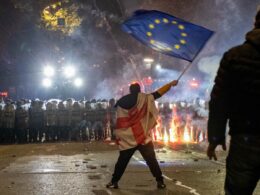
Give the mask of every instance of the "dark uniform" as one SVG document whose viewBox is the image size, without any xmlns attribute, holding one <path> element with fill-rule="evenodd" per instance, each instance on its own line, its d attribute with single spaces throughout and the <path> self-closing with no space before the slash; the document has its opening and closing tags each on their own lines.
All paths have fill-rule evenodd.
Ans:
<svg viewBox="0 0 260 195">
<path fill-rule="evenodd" d="M 170 131 L 172 118 L 172 111 L 169 106 L 169 103 L 164 103 L 163 106 L 164 107 L 160 109 L 160 113 L 162 122 L 163 129 L 162 127 L 162 134 L 164 138 L 165 132 L 168 136 L 170 135 Z"/>
<path fill-rule="evenodd" d="M 27 141 L 27 131 L 29 127 L 29 111 L 24 108 L 23 108 L 21 103 L 19 102 L 18 101 L 15 115 L 15 132 L 18 143 L 26 143 Z"/>
<path fill-rule="evenodd" d="M 97 102 L 99 103 L 96 103 L 96 107 L 94 111 L 95 113 L 95 121 L 93 125 L 94 135 L 95 133 L 95 140 L 101 140 L 104 136 L 104 123 L 106 115 L 106 110 L 103 106 L 101 102 Z"/>
<path fill-rule="evenodd" d="M 46 109 L 44 114 L 44 118 L 45 128 L 46 141 L 54 140 L 56 135 L 56 131 L 55 131 L 57 123 L 57 119 L 56 110 L 54 104 L 50 102 L 49 101 L 46 105 Z"/>
<path fill-rule="evenodd" d="M 44 129 L 44 111 L 42 107 L 43 106 L 43 102 L 41 101 L 33 101 L 29 110 L 29 141 L 32 142 L 37 142 L 37 137 L 39 133 L 39 141 L 41 141 L 43 135 Z"/>
<path fill-rule="evenodd" d="M 69 139 L 69 125 L 70 119 L 69 121 L 70 116 L 70 112 L 69 111 L 65 106 L 63 102 L 59 102 L 58 106 L 57 115 L 57 120 L 58 130 L 57 128 L 58 134 L 59 134 L 58 139 L 67 140 Z"/>
<path fill-rule="evenodd" d="M 109 135 L 113 141 L 115 139 L 114 128 L 115 130 L 116 120 L 116 112 L 115 103 L 115 99 L 110 99 L 109 101 L 109 105 L 107 109 L 107 118 L 109 130 L 110 130 Z"/>
<path fill-rule="evenodd" d="M 1 104 L 0 105 L 0 143 L 4 142 L 3 141 L 3 106 L 5 105 Z"/>
<path fill-rule="evenodd" d="M 92 127 L 93 121 L 93 110 L 91 106 L 91 104 L 88 100 L 85 104 L 84 117 L 86 121 L 86 124 L 85 135 L 83 133 L 83 137 L 84 139 L 84 135 L 86 140 L 91 140 L 93 137 Z"/>
<path fill-rule="evenodd" d="M 3 113 L 3 124 L 4 132 L 3 130 L 4 138 L 4 142 L 7 143 L 14 143 L 15 137 L 14 131 L 15 125 L 15 109 L 14 105 L 9 102 L 5 105 Z"/>
<path fill-rule="evenodd" d="M 83 118 L 83 113 L 79 104 L 79 102 L 74 102 L 71 113 L 71 120 L 72 132 L 71 132 L 72 134 L 71 139 L 74 140 L 79 140 L 81 139 L 80 135 L 81 129 L 81 124 L 80 124 Z"/>
<path fill-rule="evenodd" d="M 66 108 L 69 112 L 68 127 L 68 136 L 69 136 L 68 140 L 71 141 L 72 131 L 73 127 L 72 126 L 72 113 L 73 103 L 73 99 L 69 98 L 71 99 L 67 99 L 66 102 L 65 106 Z"/>
<path fill-rule="evenodd" d="M 195 103 L 192 110 L 192 117 L 193 135 L 193 140 L 196 142 L 205 141 L 206 137 L 207 119 L 207 114 L 206 109 L 202 107 L 199 103 Z M 199 138 L 201 137 L 202 139 Z"/>
</svg>

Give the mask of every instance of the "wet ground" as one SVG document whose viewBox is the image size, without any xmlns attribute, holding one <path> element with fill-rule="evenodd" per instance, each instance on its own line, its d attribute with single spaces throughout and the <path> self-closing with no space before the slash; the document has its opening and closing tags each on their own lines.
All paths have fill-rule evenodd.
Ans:
<svg viewBox="0 0 260 195">
<path fill-rule="evenodd" d="M 41 195 L 51 194 L 56 195 L 62 194 L 75 195 L 80 194 L 107 195 L 111 194 L 118 195 L 156 195 L 165 194 L 184 195 L 189 194 L 200 195 L 219 195 L 223 194 L 223 186 L 225 174 L 225 152 L 219 152 L 220 159 L 216 162 L 207 160 L 203 150 L 194 145 L 186 145 L 156 146 L 156 153 L 165 178 L 167 189 L 159 190 L 156 187 L 156 183 L 142 158 L 138 152 L 135 153 L 128 167 L 119 184 L 120 189 L 106 189 L 105 184 L 109 181 L 114 168 L 114 164 L 118 156 L 117 146 L 110 143 L 100 142 L 90 142 L 86 143 L 61 143 L 37 144 L 15 145 L 4 145 L 0 146 L 0 195 L 24 194 L 28 195 L 32 194 Z M 254 193 L 260 195 L 260 185 Z"/>
</svg>

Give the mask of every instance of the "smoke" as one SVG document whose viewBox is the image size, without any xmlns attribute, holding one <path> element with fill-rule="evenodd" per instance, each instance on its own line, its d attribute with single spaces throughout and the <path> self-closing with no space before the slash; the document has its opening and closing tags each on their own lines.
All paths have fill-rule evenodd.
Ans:
<svg viewBox="0 0 260 195">
<path fill-rule="evenodd" d="M 206 74 L 207 79 L 213 81 L 216 75 L 218 67 L 219 67 L 220 59 L 221 61 L 221 56 L 215 55 L 214 56 L 206 57 L 202 58 L 198 63 L 198 69 L 202 72 Z"/>
<path fill-rule="evenodd" d="M 173 88 L 166 94 L 161 98 L 160 99 L 161 102 L 171 102 L 187 100 L 185 101 L 191 101 L 200 96 L 204 96 L 202 95 L 205 94 L 205 85 L 201 84 L 199 79 L 194 77 L 194 76 L 189 74 L 185 74 L 180 80 L 178 85 Z M 157 89 L 161 87 L 165 84 L 173 80 L 178 78 L 178 77 L 181 73 L 180 71 L 170 70 L 172 69 L 167 69 L 161 68 L 163 69 L 158 70 L 158 77 L 157 82 L 154 83 L 154 89 Z M 199 87 L 195 89 L 190 86 L 190 82 L 192 81 L 194 80 L 199 83 Z"/>
<path fill-rule="evenodd" d="M 191 101 L 198 97 L 207 98 L 207 94 L 212 86 L 219 64 L 221 56 L 215 55 L 214 56 L 206 57 L 202 58 L 198 63 L 198 69 L 206 75 L 204 79 L 201 79 L 201 77 L 192 75 L 194 73 L 188 73 L 184 75 L 177 86 L 172 89 L 165 95 L 159 100 L 163 102 L 168 101 L 172 102 L 180 100 L 184 100 Z M 142 67 L 136 67 L 136 70 L 133 69 L 133 66 L 129 63 L 122 66 L 120 73 L 114 75 L 114 77 L 109 77 L 104 79 L 99 82 L 97 86 L 93 95 L 93 98 L 105 98 L 107 99 L 115 97 L 119 98 L 120 97 L 128 93 L 128 85 L 133 81 L 140 81 L 137 76 L 135 71 L 136 71 L 141 75 L 145 75 L 147 70 L 141 66 Z M 150 92 L 154 91 L 162 86 L 167 83 L 175 79 L 179 76 L 181 72 L 174 70 L 165 68 L 161 68 L 156 70 L 156 79 L 152 86 L 152 90 L 148 91 Z M 195 79 L 199 84 L 199 88 L 193 88 L 190 86 L 190 82 Z M 135 58 L 139 58 L 142 56 L 135 56 Z"/>
<path fill-rule="evenodd" d="M 154 53 L 144 47 L 140 47 L 138 42 L 131 39 L 127 39 L 127 35 L 120 31 L 120 25 L 124 18 L 129 15 L 135 10 L 140 9 L 155 9 L 160 10 L 213 30 L 216 32 L 214 36 L 201 53 L 202 58 L 185 74 L 178 85 L 163 98 L 171 100 L 182 99 L 188 99 L 205 94 L 205 92 L 213 83 L 219 64 L 222 53 L 233 46 L 243 42 L 245 32 L 253 26 L 253 19 L 259 0 L 250 0 L 250 3 L 243 0 L 217 0 L 213 1 L 203 0 L 199 1 L 195 0 L 179 0 L 174 1 L 170 0 L 161 1 L 153 0 L 138 0 L 124 1 L 116 0 L 107 4 L 101 1 L 94 0 L 88 1 L 76 1 L 79 2 L 79 15 L 82 19 L 81 26 L 72 34 L 64 39 L 60 39 L 60 55 L 69 58 L 71 57 L 81 69 L 87 71 L 83 73 L 90 77 L 89 86 L 96 86 L 88 89 L 87 95 L 96 98 L 107 98 L 118 97 L 128 93 L 128 84 L 134 80 L 139 80 L 150 75 L 153 79 L 160 80 L 152 86 L 156 89 L 179 76 L 180 72 L 172 69 L 179 69 L 184 62 L 162 55 L 162 59 L 156 61 L 157 53 Z M 155 59 L 155 63 L 160 62 L 164 68 L 160 70 L 145 69 L 143 65 L 143 58 L 150 55 Z M 200 81 L 200 88 L 196 90 L 189 88 L 188 83 L 194 77 Z M 54 39 L 46 40 L 46 43 L 55 43 Z M 94 63 L 100 66 L 98 68 L 93 68 Z M 133 57 L 133 53 L 139 53 Z M 21 3 L 16 5 L 22 7 Z M 18 3 L 18 0 L 12 0 Z M 24 0 L 21 2 L 28 2 Z"/>
<path fill-rule="evenodd" d="M 126 11 L 125 15 L 130 15 L 132 11 L 142 8 L 147 9 L 154 9 L 155 6 L 159 10 L 171 13 L 178 13 L 179 17 L 188 18 L 192 18 L 192 22 L 196 23 L 214 30 L 217 33 L 207 46 L 202 52 L 204 57 L 198 60 L 197 67 L 194 72 L 185 73 L 178 86 L 162 97 L 162 101 L 183 100 L 190 100 L 203 95 L 211 88 L 218 68 L 221 56 L 215 54 L 223 53 L 226 50 L 242 41 L 244 37 L 243 35 L 248 26 L 244 19 L 248 12 L 241 7 L 242 1 L 228 0 L 217 0 L 210 2 L 203 0 L 201 2 L 184 0 L 183 3 L 169 1 L 160 2 L 153 0 L 142 1 L 138 0 L 132 1 L 122 1 L 121 4 Z M 96 3 L 99 3 L 95 1 L 95 5 L 81 4 L 85 24 L 70 37 L 73 39 L 79 39 L 84 45 L 82 48 L 83 55 L 89 51 L 92 55 L 87 56 L 88 64 L 94 63 L 102 65 L 102 61 L 106 61 L 110 58 L 114 58 L 107 66 L 100 69 L 100 73 L 95 75 L 90 75 L 96 78 L 95 82 L 97 84 L 91 93 L 92 98 L 106 98 L 119 97 L 128 93 L 128 84 L 132 81 L 139 81 L 143 78 L 148 76 L 148 72 L 153 72 L 142 67 L 143 52 L 135 56 L 131 55 L 136 51 L 131 51 L 131 46 L 137 42 L 129 42 L 129 47 L 121 48 L 120 36 L 123 36 L 114 30 L 118 28 L 123 18 L 115 12 L 113 13 L 100 8 Z M 156 89 L 179 76 L 180 72 L 169 68 L 157 70 L 155 79 L 160 80 L 154 84 L 152 88 Z M 195 74 L 200 82 L 200 86 L 197 90 L 190 88 L 189 81 L 193 79 Z M 185 4 L 187 9 L 181 11 L 179 8 Z M 164 55 L 162 61 L 170 61 Z M 170 2 L 173 7 L 168 7 Z M 88 18 L 93 18 L 92 23 Z M 192 12 L 186 12 L 192 8 Z M 214 9 L 209 9 L 209 7 L 214 7 Z"/>
<path fill-rule="evenodd" d="M 218 14 L 222 20 L 221 23 L 220 23 L 223 30 L 223 31 L 228 32 L 226 31 L 231 31 L 235 23 L 236 25 L 240 23 L 241 23 L 243 14 L 240 12 L 240 8 L 237 2 L 238 1 L 232 0 L 215 0 L 217 7 L 221 7 L 221 9 L 218 9 Z M 232 17 L 227 17 L 231 14 L 229 13 L 232 13 Z"/>
<path fill-rule="evenodd" d="M 138 79 L 138 75 L 136 75 L 136 72 L 143 74 L 143 71 L 140 69 L 133 69 L 133 68 L 132 64 L 128 63 L 124 65 L 123 64 L 122 69 L 120 69 L 117 74 L 115 71 L 113 78 L 112 76 L 104 79 L 100 78 L 100 81 L 97 86 L 93 95 L 94 98 L 104 98 L 108 99 L 113 98 L 118 98 L 123 95 L 126 95 L 129 91 L 129 84 L 133 81 L 141 81 Z"/>
<path fill-rule="evenodd" d="M 147 9 L 154 9 L 155 6 L 159 10 L 171 13 L 178 13 L 179 17 L 188 18 L 193 18 L 192 22 L 205 26 L 216 31 L 215 37 L 203 51 L 203 58 L 199 59 L 197 66 L 197 73 L 191 72 L 185 73 L 178 86 L 177 86 L 161 98 L 162 101 L 191 100 L 199 96 L 204 96 L 212 85 L 219 65 L 220 57 L 216 53 L 224 53 L 225 50 L 242 41 L 244 32 L 240 29 L 246 29 L 245 20 L 243 23 L 243 19 L 247 12 L 241 10 L 241 3 L 234 0 L 217 0 L 210 2 L 203 0 L 201 2 L 184 0 L 183 3 L 170 1 L 160 2 L 153 0 L 142 1 L 137 0 L 131 1 L 122 1 L 121 4 L 126 11 L 125 15 L 130 15 L 132 11 L 142 8 Z M 134 81 L 139 81 L 143 78 L 148 76 L 151 71 L 144 68 L 142 62 L 144 56 L 144 52 L 134 56 L 130 47 L 138 42 L 129 42 L 129 47 L 121 48 L 120 36 L 123 36 L 114 29 L 119 27 L 123 17 L 117 13 L 102 9 L 96 0 L 93 5 L 87 4 L 82 4 L 81 9 L 84 14 L 82 15 L 84 24 L 75 33 L 71 35 L 71 39 L 78 40 L 82 43 L 81 50 L 83 58 L 80 58 L 83 62 L 86 58 L 86 62 L 90 65 L 94 64 L 100 64 L 100 68 L 99 73 L 88 75 L 95 78 L 95 82 L 90 85 L 95 85 L 91 92 L 91 96 L 98 99 L 120 97 L 128 93 L 128 84 Z M 154 78 L 158 81 L 152 85 L 154 90 L 179 76 L 181 72 L 168 68 L 157 70 Z M 190 88 L 189 83 L 193 78 L 195 74 L 197 79 L 200 83 L 200 87 L 197 89 Z M 185 4 L 187 8 L 182 11 L 177 8 Z M 169 61 L 169 58 L 163 56 L 161 61 Z M 194 7 L 196 9 L 189 13 L 186 11 Z M 108 61 L 106 65 L 102 64 L 102 61 Z M 209 10 L 212 5 L 215 8 Z M 90 53 L 90 55 L 83 55 L 86 53 Z M 169 7 L 169 3 L 174 6 Z M 95 19 L 90 21 L 89 18 Z M 234 29 L 237 33 L 233 33 Z M 205 19 L 210 17 L 210 20 Z"/>
<path fill-rule="evenodd" d="M 170 69 L 162 68 L 157 70 L 158 74 L 157 72 L 159 78 L 163 79 L 167 79 L 168 78 L 169 80 L 173 80 L 177 78 L 179 75 L 180 74 L 179 71 L 177 71 Z"/>
</svg>

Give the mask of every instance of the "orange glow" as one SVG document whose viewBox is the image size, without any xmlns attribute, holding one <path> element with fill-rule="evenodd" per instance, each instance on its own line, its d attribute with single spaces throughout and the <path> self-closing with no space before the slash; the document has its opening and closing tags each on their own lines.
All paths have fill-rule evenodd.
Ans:
<svg viewBox="0 0 260 195">
<path fill-rule="evenodd" d="M 190 86 L 194 88 L 198 88 L 199 87 L 199 83 L 196 81 L 192 81 L 191 83 L 190 81 Z"/>
<path fill-rule="evenodd" d="M 138 81 L 133 81 L 129 84 L 131 85 L 135 84 L 139 84 L 140 85 Z"/>
<path fill-rule="evenodd" d="M 166 131 L 166 129 L 164 129 L 164 134 L 163 141 L 166 143 L 170 142 L 169 141 L 169 137 Z"/>
<path fill-rule="evenodd" d="M 185 119 L 186 117 L 185 122 L 182 121 L 183 119 L 179 114 L 177 110 L 178 109 L 176 105 L 172 103 L 171 109 L 172 107 L 172 116 L 171 120 L 170 129 L 166 129 L 168 125 L 163 123 L 161 116 L 158 117 L 157 124 L 153 134 L 153 139 L 156 141 L 161 141 L 165 143 L 165 144 L 170 143 L 177 143 L 175 142 L 182 143 L 196 143 L 193 141 L 194 133 L 192 123 L 192 118 L 190 114 L 186 114 Z M 203 141 L 203 137 L 201 134 L 200 137 L 199 141 Z M 183 123 L 185 123 L 185 126 L 183 126 Z"/>
<path fill-rule="evenodd" d="M 154 140 L 162 140 L 161 132 L 160 134 L 162 127 L 162 123 L 160 115 L 157 120 L 157 124 L 155 128 L 155 135 L 156 139 Z"/>
<path fill-rule="evenodd" d="M 8 92 L 4 91 L 5 92 L 0 92 L 0 96 L 4 97 L 8 97 Z"/>
<path fill-rule="evenodd" d="M 170 142 L 174 142 L 173 143 L 177 141 L 174 129 L 171 128 L 169 131 L 170 133 Z"/>
<path fill-rule="evenodd" d="M 156 141 L 161 139 L 159 131 L 156 129 L 155 132 L 155 139 Z"/>
<path fill-rule="evenodd" d="M 171 125 L 170 134 L 170 141 L 172 142 L 176 142 L 177 141 L 176 134 L 176 127 L 174 122 L 174 118 L 172 117 Z"/>
<path fill-rule="evenodd" d="M 191 137 L 188 129 L 186 125 L 184 129 L 183 141 L 186 142 L 190 142 L 191 141 Z"/>
</svg>

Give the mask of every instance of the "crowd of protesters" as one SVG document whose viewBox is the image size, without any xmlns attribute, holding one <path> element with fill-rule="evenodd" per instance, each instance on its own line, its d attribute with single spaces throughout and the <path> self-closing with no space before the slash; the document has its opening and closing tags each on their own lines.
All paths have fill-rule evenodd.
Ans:
<svg viewBox="0 0 260 195">
<path fill-rule="evenodd" d="M 18 101 L 13 101 L 9 99 L 0 101 L 0 144 L 21 143 L 51 142 L 60 141 L 84 141 L 96 140 L 115 139 L 113 131 L 116 124 L 115 103 L 115 99 L 105 100 L 107 99 L 100 100 L 93 99 L 89 101 L 75 101 L 73 98 L 65 100 L 51 99 L 47 101 L 22 99 Z M 184 135 L 184 127 L 192 127 L 192 141 L 197 142 L 206 140 L 207 107 L 206 102 L 198 99 L 191 102 L 180 101 L 172 103 L 158 103 L 158 107 L 160 115 L 156 129 L 163 137 L 166 132 L 169 135 L 173 124 L 176 131 L 176 135 L 180 140 Z"/>
</svg>

